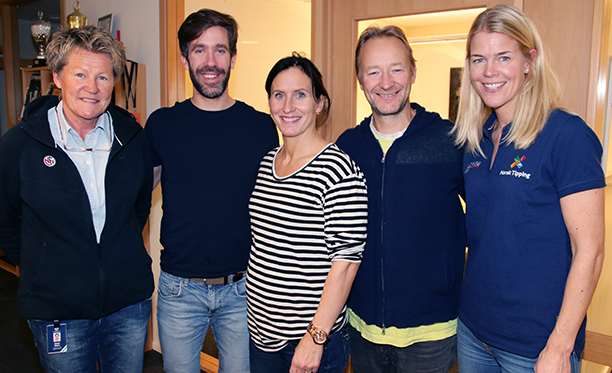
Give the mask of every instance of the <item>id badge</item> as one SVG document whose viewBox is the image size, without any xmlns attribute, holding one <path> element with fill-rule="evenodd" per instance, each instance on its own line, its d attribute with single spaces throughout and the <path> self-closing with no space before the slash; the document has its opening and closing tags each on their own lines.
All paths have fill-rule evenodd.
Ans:
<svg viewBox="0 0 612 373">
<path fill-rule="evenodd" d="M 47 325 L 47 333 L 48 349 L 47 353 L 50 354 L 63 353 L 67 351 L 67 329 L 65 323 L 59 324 L 58 322 L 53 324 Z"/>
</svg>

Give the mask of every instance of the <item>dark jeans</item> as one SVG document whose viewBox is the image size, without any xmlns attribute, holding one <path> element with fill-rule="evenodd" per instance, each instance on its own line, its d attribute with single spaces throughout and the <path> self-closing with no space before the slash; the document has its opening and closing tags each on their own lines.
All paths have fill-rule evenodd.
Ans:
<svg viewBox="0 0 612 373">
<path fill-rule="evenodd" d="M 416 343 L 412 345 L 402 348 L 386 345 L 376 344 L 365 340 L 355 328 L 349 326 L 349 332 L 351 344 L 351 362 L 354 373 L 397 373 L 401 372 L 420 373 L 448 373 L 456 361 L 456 355 L 457 339 L 456 335 L 442 340 Z"/>
<path fill-rule="evenodd" d="M 62 324 L 66 324 L 67 334 L 67 352 L 48 355 L 47 326 L 54 321 L 32 320 L 27 320 L 33 334 L 35 343 L 38 349 L 42 365 L 46 372 L 69 373 L 96 373 L 97 364 L 101 373 L 142 372 L 144 351 L 147 338 L 149 316 L 151 312 L 151 299 L 147 299 L 99 319 L 58 320 Z"/>
<path fill-rule="evenodd" d="M 250 361 L 251 373 L 265 373 L 288 372 L 290 368 L 292 359 L 296 348 L 300 340 L 291 341 L 281 350 L 274 353 L 270 353 L 262 351 L 255 346 L 251 340 L 250 344 Z M 318 373 L 342 373 L 347 365 L 350 348 L 348 329 L 346 325 L 345 327 L 330 336 L 330 341 L 325 345 Z"/>
</svg>

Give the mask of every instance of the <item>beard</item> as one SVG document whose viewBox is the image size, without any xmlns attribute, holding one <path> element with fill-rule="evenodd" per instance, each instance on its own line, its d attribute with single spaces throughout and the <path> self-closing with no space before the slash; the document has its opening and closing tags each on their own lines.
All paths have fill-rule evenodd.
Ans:
<svg viewBox="0 0 612 373">
<path fill-rule="evenodd" d="M 409 101 L 409 98 L 405 98 L 407 99 L 402 100 L 398 106 L 395 110 L 383 111 L 375 104 L 375 102 L 370 103 L 371 108 L 374 113 L 381 117 L 384 116 L 394 116 L 402 112 L 406 107 Z"/>
<path fill-rule="evenodd" d="M 190 77 L 193 85 L 201 95 L 209 99 L 214 99 L 219 97 L 226 91 L 230 75 L 230 70 L 221 69 L 215 66 L 213 67 L 208 66 L 206 67 L 200 68 L 194 71 L 190 65 L 189 71 Z M 224 79 L 217 83 L 211 84 L 204 83 L 199 80 L 201 75 L 206 73 L 215 73 L 221 75 L 225 75 Z"/>
</svg>

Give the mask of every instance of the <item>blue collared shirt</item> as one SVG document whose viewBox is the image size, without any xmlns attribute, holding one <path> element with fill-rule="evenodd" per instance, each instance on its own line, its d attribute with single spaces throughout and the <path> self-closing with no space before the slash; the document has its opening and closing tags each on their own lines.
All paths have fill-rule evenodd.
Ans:
<svg viewBox="0 0 612 373">
<path fill-rule="evenodd" d="M 113 137 L 112 117 L 106 112 L 100 116 L 94 129 L 87 134 L 84 141 L 75 130 L 66 121 L 63 110 L 63 100 L 58 105 L 48 110 L 48 119 L 51 132 L 57 147 L 66 152 L 77 168 L 88 195 L 97 242 L 99 243 L 106 217 L 105 184 L 105 173 L 110 151 L 89 151 L 67 150 L 72 148 L 77 149 L 87 148 L 98 149 L 111 149 Z M 61 122 L 61 135 L 58 117 Z"/>
</svg>

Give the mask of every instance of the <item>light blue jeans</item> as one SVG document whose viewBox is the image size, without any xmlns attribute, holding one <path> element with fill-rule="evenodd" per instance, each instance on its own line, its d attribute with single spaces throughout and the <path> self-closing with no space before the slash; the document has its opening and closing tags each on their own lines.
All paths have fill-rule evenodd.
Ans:
<svg viewBox="0 0 612 373">
<path fill-rule="evenodd" d="M 533 373 L 537 358 L 528 358 L 496 348 L 476 338 L 470 330 L 459 319 L 457 332 L 458 340 L 457 346 L 459 371 L 465 373 Z M 572 373 L 580 373 L 580 361 L 574 351 L 570 358 Z"/>
<path fill-rule="evenodd" d="M 204 283 L 180 277 L 161 271 L 158 289 L 157 317 L 164 369 L 165 373 L 200 373 L 200 353 L 209 325 L 211 326 L 219 352 L 219 373 L 249 373 L 249 338 L 247 320 L 245 278 L 237 282 L 224 285 L 208 285 Z"/>
<path fill-rule="evenodd" d="M 144 351 L 147 338 L 148 324 L 151 311 L 151 299 L 147 299 L 99 319 L 58 320 L 60 324 L 66 324 L 67 344 L 67 351 L 63 353 L 48 354 L 47 328 L 54 321 L 34 320 L 28 320 L 29 327 L 32 331 L 35 343 L 38 349 L 42 365 L 47 373 L 96 373 L 98 364 L 100 373 L 142 372 Z"/>
</svg>

